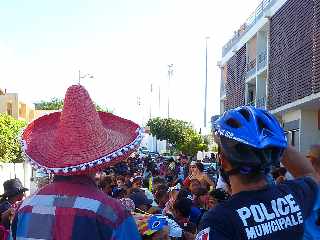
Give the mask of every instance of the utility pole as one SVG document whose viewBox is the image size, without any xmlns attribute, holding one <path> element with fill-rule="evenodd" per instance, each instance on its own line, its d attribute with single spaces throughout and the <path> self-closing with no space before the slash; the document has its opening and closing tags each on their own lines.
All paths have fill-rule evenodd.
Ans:
<svg viewBox="0 0 320 240">
<path fill-rule="evenodd" d="M 159 88 L 158 101 L 159 115 L 161 118 L 161 89 L 159 84 Z"/>
<path fill-rule="evenodd" d="M 207 42 L 209 38 L 210 40 L 210 37 L 206 37 L 205 40 L 206 40 L 206 44 L 205 59 L 205 92 L 204 109 L 204 125 L 205 129 L 207 125 L 207 77 L 208 69 L 207 64 L 208 60 L 207 47 Z"/>
<path fill-rule="evenodd" d="M 167 117 L 170 118 L 170 84 L 173 72 L 173 64 L 169 64 L 168 67 L 168 106 L 167 113 Z"/>
<path fill-rule="evenodd" d="M 150 103 L 149 108 L 149 119 L 153 118 L 152 117 L 152 104 L 153 96 L 152 98 L 153 86 L 151 82 L 150 87 L 150 100 L 149 105 Z"/>
<path fill-rule="evenodd" d="M 141 111 L 141 97 L 139 96 L 137 96 L 137 108 L 139 114 Z M 140 114 L 141 118 L 142 119 L 138 119 L 142 121 L 140 123 L 142 126 L 143 119 L 142 114 Z"/>
</svg>

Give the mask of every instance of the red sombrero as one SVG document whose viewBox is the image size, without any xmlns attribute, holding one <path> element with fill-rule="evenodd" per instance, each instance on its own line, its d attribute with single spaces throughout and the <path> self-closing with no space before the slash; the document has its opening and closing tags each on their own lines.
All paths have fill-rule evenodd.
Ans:
<svg viewBox="0 0 320 240">
<path fill-rule="evenodd" d="M 33 167 L 48 173 L 52 173 L 60 175 L 76 175 L 92 173 L 105 168 L 129 156 L 140 143 L 142 139 L 143 131 L 139 126 L 133 122 L 105 112 L 97 112 L 93 103 L 88 93 L 82 85 L 74 85 L 68 88 L 64 101 L 64 107 L 62 112 L 56 112 L 39 118 L 29 124 L 22 134 L 21 141 L 23 147 L 23 151 Z"/>
</svg>

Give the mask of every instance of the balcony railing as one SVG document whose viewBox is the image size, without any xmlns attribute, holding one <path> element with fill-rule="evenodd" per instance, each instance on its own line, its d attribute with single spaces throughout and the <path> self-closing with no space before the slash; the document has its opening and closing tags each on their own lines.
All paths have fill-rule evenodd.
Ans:
<svg viewBox="0 0 320 240">
<path fill-rule="evenodd" d="M 263 68 L 267 65 L 267 52 L 266 50 L 262 52 L 258 55 L 258 59 L 257 66 L 258 70 L 259 70 Z"/>
<path fill-rule="evenodd" d="M 262 98 L 257 98 L 256 105 L 257 108 L 266 109 L 266 97 L 260 97 Z"/>
<path fill-rule="evenodd" d="M 264 12 L 268 10 L 271 6 L 272 7 L 277 0 L 263 0 L 256 9 L 239 29 L 238 31 L 235 31 L 234 35 L 231 40 L 230 40 L 223 46 L 222 53 L 222 57 L 224 57 L 240 39 L 246 32 L 248 32 L 257 21 L 262 18 Z"/>
<path fill-rule="evenodd" d="M 225 96 L 226 92 L 225 91 L 225 82 L 223 79 L 220 84 L 220 97 L 223 98 L 221 97 Z"/>
<path fill-rule="evenodd" d="M 253 101 L 249 102 L 245 105 L 250 106 L 251 106 L 255 107 L 256 103 L 256 101 Z"/>
<path fill-rule="evenodd" d="M 256 59 L 252 59 L 254 60 L 249 60 L 249 63 L 247 65 L 247 75 L 246 73 L 247 78 L 253 75 L 256 71 Z"/>
</svg>

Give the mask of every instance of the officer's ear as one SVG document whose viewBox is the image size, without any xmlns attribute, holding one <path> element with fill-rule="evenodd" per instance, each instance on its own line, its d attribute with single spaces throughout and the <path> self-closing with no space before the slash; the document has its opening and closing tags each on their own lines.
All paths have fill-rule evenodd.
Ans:
<svg viewBox="0 0 320 240">
<path fill-rule="evenodd" d="M 224 154 L 222 153 L 224 152 L 220 152 L 219 155 L 219 159 L 221 166 L 225 171 L 229 171 L 233 169 L 231 165 Z"/>
</svg>

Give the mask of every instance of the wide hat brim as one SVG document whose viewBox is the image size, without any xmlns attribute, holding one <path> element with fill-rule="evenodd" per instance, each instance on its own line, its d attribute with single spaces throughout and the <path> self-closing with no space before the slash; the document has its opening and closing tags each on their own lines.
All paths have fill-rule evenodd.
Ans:
<svg viewBox="0 0 320 240">
<path fill-rule="evenodd" d="M 143 131 L 136 123 L 122 118 L 106 112 L 97 112 L 94 104 L 85 88 L 80 85 L 73 85 L 68 88 L 64 100 L 63 110 L 39 118 L 29 124 L 22 134 L 21 140 L 23 151 L 32 164 L 34 168 L 46 173 L 52 173 L 58 175 L 76 175 L 93 173 L 99 170 L 103 170 L 108 166 L 129 156 L 132 152 L 140 143 L 142 139 Z"/>
<path fill-rule="evenodd" d="M 24 154 L 34 168 L 49 173 L 60 175 L 82 175 L 99 171 L 128 157 L 139 145 L 143 137 L 143 129 L 133 122 L 119 117 L 107 112 L 97 112 L 102 126 L 99 131 L 92 135 L 81 135 L 85 128 L 95 128 L 91 123 L 83 123 L 82 127 L 73 128 L 68 141 L 68 136 L 64 136 L 63 140 L 59 139 L 62 112 L 55 112 L 37 119 L 27 126 L 23 132 L 21 138 L 21 142 Z M 63 134 L 68 135 L 68 131 Z"/>
<path fill-rule="evenodd" d="M 24 188 L 12 190 L 4 192 L 1 196 L 0 194 L 0 197 L 11 197 L 16 196 L 23 193 L 27 191 L 30 191 L 28 190 L 30 189 L 26 188 L 22 187 Z"/>
</svg>

